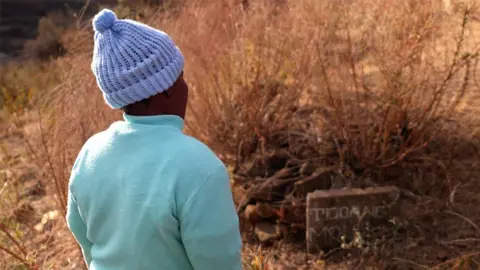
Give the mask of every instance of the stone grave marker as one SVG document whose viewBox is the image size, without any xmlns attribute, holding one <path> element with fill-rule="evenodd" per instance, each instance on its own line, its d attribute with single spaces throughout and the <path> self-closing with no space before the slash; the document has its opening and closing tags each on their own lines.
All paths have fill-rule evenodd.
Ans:
<svg viewBox="0 0 480 270">
<path fill-rule="evenodd" d="M 349 242 L 352 238 L 356 227 L 364 221 L 369 221 L 373 224 L 380 222 L 388 221 L 388 218 L 398 215 L 398 204 L 399 190 L 395 187 L 388 186 L 386 187 L 378 187 L 363 189 L 333 189 L 325 191 L 318 190 L 307 195 L 306 214 L 306 228 L 307 250 L 312 253 L 331 249 L 341 246 L 343 235 Z"/>
</svg>

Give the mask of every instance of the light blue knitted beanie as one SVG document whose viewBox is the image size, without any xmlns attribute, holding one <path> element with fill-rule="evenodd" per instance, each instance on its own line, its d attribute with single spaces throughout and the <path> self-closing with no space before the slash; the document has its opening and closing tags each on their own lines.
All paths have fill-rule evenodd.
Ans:
<svg viewBox="0 0 480 270">
<path fill-rule="evenodd" d="M 121 108 L 125 106 L 148 98 L 169 89 L 176 81 L 182 73 L 184 65 L 184 58 L 181 52 L 167 34 L 144 24 L 131 20 L 119 20 L 111 10 L 104 9 L 93 18 L 94 36 L 94 48 L 93 59 L 91 67 L 99 86 L 108 105 L 113 108 Z"/>
</svg>

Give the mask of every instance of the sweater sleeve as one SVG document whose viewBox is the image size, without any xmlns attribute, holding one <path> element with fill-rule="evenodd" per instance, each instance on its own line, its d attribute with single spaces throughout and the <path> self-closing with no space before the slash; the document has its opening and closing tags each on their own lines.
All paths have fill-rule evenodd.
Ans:
<svg viewBox="0 0 480 270">
<path fill-rule="evenodd" d="M 77 242 L 78 242 L 81 248 L 87 267 L 89 267 L 92 259 L 91 254 L 91 250 L 92 244 L 87 238 L 87 230 L 86 226 L 81 217 L 80 214 L 77 203 L 75 201 L 70 191 L 69 191 L 68 195 L 67 214 L 66 218 L 67 220 L 67 224 Z"/>
<path fill-rule="evenodd" d="M 181 237 L 190 261 L 194 269 L 199 270 L 210 270 L 214 269 L 231 270 L 241 270 L 241 253 L 242 243 L 240 234 L 238 217 L 233 202 L 232 194 L 230 189 L 228 173 L 223 165 L 215 169 L 212 173 L 192 195 L 185 205 L 181 213 L 180 219 L 181 229 Z"/>
</svg>

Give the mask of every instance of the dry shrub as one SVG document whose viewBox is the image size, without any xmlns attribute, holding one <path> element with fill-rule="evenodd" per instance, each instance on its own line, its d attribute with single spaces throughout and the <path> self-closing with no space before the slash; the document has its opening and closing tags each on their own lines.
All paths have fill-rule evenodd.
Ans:
<svg viewBox="0 0 480 270">
<path fill-rule="evenodd" d="M 181 14 L 194 19 L 195 23 L 181 29 L 193 29 L 179 38 L 187 55 L 187 75 L 192 85 L 191 119 L 188 123 L 191 132 L 204 140 L 229 162 L 247 161 L 253 153 L 263 153 L 284 147 L 297 159 L 314 159 L 318 166 L 336 166 L 341 177 L 350 185 L 361 186 L 391 182 L 419 193 L 428 193 L 430 189 L 421 185 L 441 185 L 434 194 L 440 198 L 453 189 L 454 183 L 445 183 L 443 159 L 436 160 L 440 153 L 448 152 L 460 138 L 465 130 L 453 130 L 451 122 L 456 105 L 464 98 L 466 90 L 473 87 L 472 73 L 478 54 L 478 47 L 469 47 L 465 45 L 469 36 L 465 31 L 471 10 L 466 10 L 460 23 L 447 21 L 439 7 L 416 1 L 385 3 L 378 1 L 332 2 L 302 1 L 279 4 L 266 1 L 252 1 L 246 11 L 238 5 L 204 5 L 200 8 L 188 6 L 196 12 Z M 231 12 L 209 12 L 227 7 Z M 454 41 L 451 47 L 443 46 L 445 40 Z M 446 37 L 445 27 L 450 31 Z"/>
<path fill-rule="evenodd" d="M 17 63 L 13 62 L 0 68 L 0 109 L 2 109 L 9 114 L 22 113 L 31 108 L 32 103 L 36 96 L 45 94 L 46 90 L 53 87 L 59 83 L 58 71 L 54 63 L 48 62 L 41 62 L 33 60 Z"/>
<path fill-rule="evenodd" d="M 238 149 L 247 155 L 255 150 L 253 145 L 259 140 L 265 143 L 271 136 L 280 131 L 286 131 L 296 124 L 291 121 L 301 105 L 302 99 L 308 91 L 312 65 L 315 59 L 315 41 L 309 38 L 316 33 L 314 29 L 306 33 L 297 33 L 288 30 L 287 25 L 278 25 L 278 20 L 295 21 L 290 13 L 284 14 L 284 6 L 269 5 L 265 4 L 257 7 L 250 5 L 251 12 L 244 12 L 239 5 L 235 7 L 229 18 L 210 18 L 213 24 L 221 22 L 218 39 L 221 43 L 209 41 L 207 32 L 204 37 L 206 46 L 191 48 L 191 56 L 187 68 L 187 74 L 192 74 L 191 82 L 192 86 L 191 119 L 188 123 L 191 132 L 208 142 L 213 147 L 218 147 L 217 152 L 233 162 L 236 158 Z M 253 149 L 239 149 L 240 144 Z M 187 44 L 199 44 L 192 41 Z M 190 45 L 186 48 L 190 53 Z"/>
<path fill-rule="evenodd" d="M 63 32 L 70 26 L 72 20 L 66 12 L 58 11 L 48 13 L 47 16 L 40 18 L 38 25 L 37 36 L 34 40 L 28 40 L 24 46 L 23 55 L 28 58 L 35 58 L 43 60 L 47 60 L 51 58 L 55 58 L 64 54 L 65 50 L 60 42 L 60 38 Z"/>
</svg>

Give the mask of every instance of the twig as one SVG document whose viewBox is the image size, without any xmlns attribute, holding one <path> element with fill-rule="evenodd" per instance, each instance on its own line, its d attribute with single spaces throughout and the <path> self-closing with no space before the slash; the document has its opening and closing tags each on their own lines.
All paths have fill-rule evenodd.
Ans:
<svg viewBox="0 0 480 270">
<path fill-rule="evenodd" d="M 446 213 L 457 216 L 458 217 L 463 219 L 470 224 L 476 229 L 479 230 L 478 224 L 477 226 L 471 219 L 470 219 L 456 212 L 449 210 L 445 210 Z"/>
<path fill-rule="evenodd" d="M 413 261 L 408 260 L 396 257 L 394 257 L 393 260 L 402 262 L 410 264 L 422 269 L 430 269 L 430 268 L 424 265 L 419 264 Z"/>
<path fill-rule="evenodd" d="M 455 186 L 450 194 L 449 199 L 449 201 L 452 207 L 454 208 L 455 202 L 455 195 L 458 189 L 461 185 L 461 183 L 459 183 L 456 185 Z"/>
<path fill-rule="evenodd" d="M 457 261 L 461 259 L 469 258 L 475 256 L 480 256 L 480 252 L 472 252 L 474 253 L 469 253 L 462 255 L 459 257 L 448 260 L 442 263 L 437 265 L 430 269 L 439 269 L 441 267 Z"/>
<path fill-rule="evenodd" d="M 61 210 L 62 208 L 62 212 L 65 212 L 66 204 L 66 198 L 62 196 L 65 194 L 63 193 L 60 186 L 60 180 L 62 180 L 58 178 L 56 172 L 55 174 L 54 164 L 52 160 L 52 153 L 48 147 L 48 143 L 46 138 L 45 129 L 44 130 L 42 115 L 40 109 L 38 111 L 39 119 L 38 123 L 39 127 L 39 131 L 41 139 L 41 144 L 45 153 L 46 160 L 47 166 L 55 185 L 54 186 L 57 193 L 59 195 L 56 201 Z"/>
<path fill-rule="evenodd" d="M 400 194 L 410 198 L 412 198 L 418 201 L 422 200 L 422 196 L 419 195 L 414 193 L 415 192 L 410 191 L 406 189 L 398 188 L 400 192 Z"/>
<path fill-rule="evenodd" d="M 12 251 L 7 248 L 6 248 L 1 245 L 0 246 L 0 250 L 3 251 L 19 261 L 29 270 L 31 270 L 30 264 L 24 259 L 19 256 Z"/>
<path fill-rule="evenodd" d="M 325 254 L 324 253 L 323 258 L 327 259 L 328 257 L 333 255 L 335 253 L 342 250 L 341 248 L 335 248 L 329 251 Z"/>
<path fill-rule="evenodd" d="M 23 246 L 8 232 L 6 226 L 2 223 L 0 223 L 0 229 L 18 248 L 23 254 L 25 256 L 27 256 L 27 253 Z"/>
<path fill-rule="evenodd" d="M 459 239 L 447 241 L 440 241 L 440 243 L 446 245 L 457 244 L 461 244 L 473 242 L 480 242 L 480 239 L 476 238 L 468 238 L 464 239 Z"/>
<path fill-rule="evenodd" d="M 243 161 L 241 157 L 242 155 L 242 150 L 244 143 L 245 140 L 241 140 L 238 145 L 237 148 L 237 152 L 234 169 L 233 168 L 233 172 L 235 175 L 238 171 L 240 167 L 240 163 Z"/>
</svg>

